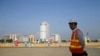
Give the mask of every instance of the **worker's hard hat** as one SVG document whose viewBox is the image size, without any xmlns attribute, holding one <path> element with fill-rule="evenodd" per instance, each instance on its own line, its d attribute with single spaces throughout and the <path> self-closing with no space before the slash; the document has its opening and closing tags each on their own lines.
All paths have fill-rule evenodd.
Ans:
<svg viewBox="0 0 100 56">
<path fill-rule="evenodd" d="M 69 22 L 69 24 L 72 23 L 77 23 L 77 20 L 71 19 Z"/>
</svg>

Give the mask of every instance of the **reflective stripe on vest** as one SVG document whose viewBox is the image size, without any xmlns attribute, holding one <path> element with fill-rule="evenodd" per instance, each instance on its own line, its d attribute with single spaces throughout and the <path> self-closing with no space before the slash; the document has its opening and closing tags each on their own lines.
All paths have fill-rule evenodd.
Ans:
<svg viewBox="0 0 100 56">
<path fill-rule="evenodd" d="M 77 46 L 71 45 L 70 48 L 82 48 L 81 44 L 80 46 Z"/>
<path fill-rule="evenodd" d="M 79 42 L 79 40 L 75 39 L 77 40 L 71 40 L 71 42 Z"/>
<path fill-rule="evenodd" d="M 82 45 L 81 45 L 79 40 L 77 36 L 77 34 L 79 30 L 78 29 L 74 32 L 73 32 L 71 40 L 71 43 L 70 48 L 76 48 L 74 49 L 80 48 L 78 49 L 82 48 Z"/>
</svg>

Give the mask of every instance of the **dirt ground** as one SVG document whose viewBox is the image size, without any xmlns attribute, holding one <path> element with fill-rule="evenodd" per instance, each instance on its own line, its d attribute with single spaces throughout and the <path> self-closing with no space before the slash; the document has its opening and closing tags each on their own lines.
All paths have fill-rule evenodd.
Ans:
<svg viewBox="0 0 100 56">
<path fill-rule="evenodd" d="M 0 48 L 0 56 L 71 56 L 71 52 L 70 54 L 68 47 L 64 48 L 66 47 L 62 48 Z M 88 52 L 89 56 L 100 56 L 100 48 L 86 48 L 85 50 Z"/>
</svg>

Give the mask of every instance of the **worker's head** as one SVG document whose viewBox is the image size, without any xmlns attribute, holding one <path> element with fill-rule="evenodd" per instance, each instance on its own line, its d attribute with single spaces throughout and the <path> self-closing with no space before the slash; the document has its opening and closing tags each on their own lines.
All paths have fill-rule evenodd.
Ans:
<svg viewBox="0 0 100 56">
<path fill-rule="evenodd" d="M 69 21 L 69 25 L 72 31 L 73 30 L 76 28 L 77 28 L 77 21 L 75 20 L 71 20 Z"/>
</svg>

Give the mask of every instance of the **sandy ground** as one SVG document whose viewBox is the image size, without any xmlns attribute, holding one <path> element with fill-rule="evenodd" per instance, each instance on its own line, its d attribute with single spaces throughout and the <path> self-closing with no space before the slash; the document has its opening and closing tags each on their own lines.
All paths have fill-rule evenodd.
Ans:
<svg viewBox="0 0 100 56">
<path fill-rule="evenodd" d="M 71 56 L 71 52 L 70 54 L 68 47 L 64 48 L 0 48 L 0 56 Z M 88 52 L 89 56 L 100 56 L 100 48 L 86 48 L 85 50 Z"/>
<path fill-rule="evenodd" d="M 20 44 L 16 47 L 15 45 L 14 47 L 14 44 L 7 43 L 1 44 L 0 42 L 0 56 L 71 56 L 71 52 L 70 54 L 68 47 L 70 43 L 61 43 L 60 45 L 58 44 L 53 43 L 52 45 L 48 46 L 48 44 L 31 44 L 31 48 L 27 46 L 26 48 L 25 46 L 25 44 Z M 100 42 L 95 43 L 93 42 L 89 43 L 87 43 L 85 50 L 88 52 L 89 56 L 100 56 Z M 23 48 L 24 46 L 25 48 Z"/>
</svg>

